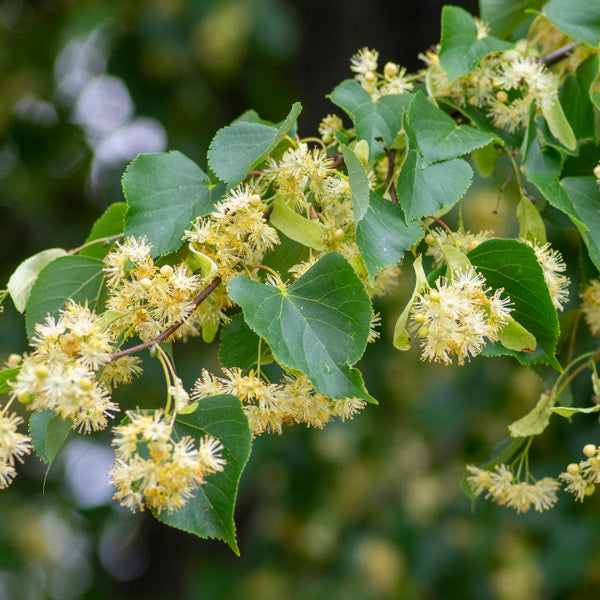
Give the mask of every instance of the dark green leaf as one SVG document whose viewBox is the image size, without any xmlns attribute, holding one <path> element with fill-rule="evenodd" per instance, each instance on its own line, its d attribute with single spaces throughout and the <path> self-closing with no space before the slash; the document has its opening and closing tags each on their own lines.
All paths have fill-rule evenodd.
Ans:
<svg viewBox="0 0 600 600">
<path fill-rule="evenodd" d="M 569 74 L 560 90 L 559 98 L 567 119 L 571 126 L 575 136 L 579 141 L 588 138 L 596 139 L 595 113 L 592 98 L 592 86 L 598 76 L 600 61 L 598 55 L 593 55 L 579 65 L 575 74 Z"/>
<path fill-rule="evenodd" d="M 512 44 L 491 36 L 478 39 L 478 31 L 474 18 L 464 9 L 454 6 L 445 6 L 442 11 L 442 23 L 441 44 L 439 56 L 440 62 L 447 74 L 450 81 L 468 73 L 486 56 L 492 52 L 508 50 L 512 48 Z"/>
<path fill-rule="evenodd" d="M 398 263 L 403 257 L 405 252 L 421 239 L 424 234 L 420 223 L 416 222 L 406 225 L 405 218 L 402 210 L 399 206 L 369 190 L 367 175 L 363 165 L 353 151 L 343 146 L 343 154 L 348 171 L 351 185 L 356 228 L 356 242 L 369 275 L 372 279 L 382 267 Z"/>
<path fill-rule="evenodd" d="M 235 553 L 239 555 L 235 532 L 234 511 L 240 478 L 251 453 L 251 435 L 247 420 L 238 397 L 222 395 L 202 399 L 193 413 L 177 415 L 174 428 L 176 436 L 181 437 L 188 435 L 197 441 L 205 435 L 209 435 L 219 440 L 223 446 L 222 456 L 227 462 L 224 471 L 210 475 L 196 493 L 181 510 L 170 514 L 164 512 L 154 515 L 161 521 L 171 526 L 205 538 L 216 538 L 225 541 Z"/>
<path fill-rule="evenodd" d="M 493 239 L 483 243 L 467 254 L 472 263 L 485 278 L 488 285 L 495 289 L 504 288 L 505 294 L 510 297 L 514 309 L 510 315 L 534 336 L 539 346 L 533 354 L 517 353 L 504 348 L 498 349 L 498 353 L 507 353 L 517 357 L 525 363 L 542 361 L 557 368 L 561 368 L 554 356 L 559 334 L 558 318 L 544 278 L 543 271 L 536 258 L 534 250 L 525 243 L 510 239 Z M 492 346 L 485 353 L 490 355 Z"/>
<path fill-rule="evenodd" d="M 356 80 L 344 80 L 328 95 L 332 102 L 344 110 L 351 118 L 355 126 L 357 139 L 368 141 L 370 152 L 369 160 L 372 162 L 382 150 L 381 144 L 377 140 L 382 139 L 387 147 L 391 147 L 402 126 L 402 119 L 404 111 L 408 106 L 413 96 L 412 94 L 390 95 L 381 96 L 375 100 Z"/>
<path fill-rule="evenodd" d="M 114 236 L 123 233 L 127 204 L 123 202 L 116 202 L 107 207 L 107 208 L 94 224 L 90 233 L 85 242 L 86 244 L 96 240 L 100 240 L 98 243 L 87 246 L 77 253 L 81 256 L 87 256 L 99 258 L 104 258 L 111 248 L 111 244 L 105 244 L 103 238 Z"/>
<path fill-rule="evenodd" d="M 588 249 L 590 257 L 598 269 L 600 269 L 600 189 L 594 177 L 589 175 L 588 177 L 567 177 L 561 180 L 560 187 L 564 192 L 570 201 L 576 212 L 577 219 L 586 225 L 587 231 L 580 229 L 581 236 Z"/>
<path fill-rule="evenodd" d="M 528 18 L 527 9 L 538 9 L 544 4 L 545 0 L 479 0 L 481 20 L 490 25 L 492 34 L 501 38 L 507 38 L 522 22 Z"/>
<path fill-rule="evenodd" d="M 35 324 L 44 322 L 48 313 L 56 317 L 63 308 L 69 298 L 81 304 L 87 301 L 90 309 L 95 309 L 103 280 L 103 262 L 95 258 L 72 255 L 57 258 L 42 270 L 33 286 L 26 308 L 26 327 L 28 338 L 33 337 Z"/>
<path fill-rule="evenodd" d="M 302 109 L 301 103 L 295 103 L 287 117 L 279 127 L 269 125 L 251 120 L 236 120 L 231 124 L 219 130 L 211 142 L 208 153 L 208 160 L 210 167 L 220 179 L 232 187 L 239 184 L 248 172 L 263 162 L 282 140 L 294 125 Z"/>
<path fill-rule="evenodd" d="M 46 409 L 41 411 L 36 411 L 31 414 L 29 421 L 29 431 L 34 449 L 39 458 L 50 467 L 56 456 L 66 440 L 72 428 L 70 420 L 64 421 L 50 409 Z"/>
<path fill-rule="evenodd" d="M 476 149 L 486 146 L 492 142 L 503 143 L 494 133 L 477 129 L 468 125 L 457 125 L 455 121 L 443 111 L 438 108 L 419 91 L 410 104 L 408 111 L 408 119 L 411 127 L 414 131 L 419 150 L 423 157 L 424 166 L 440 161 L 459 157 Z"/>
<path fill-rule="evenodd" d="M 291 279 L 289 271 L 292 267 L 308 259 L 309 255 L 309 248 L 306 246 L 295 241 L 280 233 L 279 236 L 281 242 L 273 251 L 266 255 L 262 262 L 263 265 L 267 266 L 281 274 L 284 279 L 287 273 Z"/>
<path fill-rule="evenodd" d="M 473 172 L 468 163 L 461 159 L 454 159 L 434 164 L 427 167 L 423 167 L 423 160 L 417 150 L 409 150 L 398 179 L 397 186 L 397 194 L 398 200 L 406 216 L 409 221 L 434 214 L 445 207 L 453 205 L 464 196 L 472 181 Z"/>
<path fill-rule="evenodd" d="M 600 43 L 600 5 L 597 1 L 583 0 L 551 0 L 543 7 L 543 14 L 555 25 L 569 36 L 590 46 L 597 49 Z"/>
<path fill-rule="evenodd" d="M 372 315 L 371 303 L 360 280 L 346 260 L 337 253 L 329 253 L 322 258 L 298 280 L 283 291 L 276 287 L 256 282 L 240 275 L 231 281 L 228 288 L 231 299 L 241 306 L 247 323 L 259 335 L 267 340 L 276 359 L 286 367 L 304 372 L 319 392 L 331 398 L 359 397 L 369 401 L 373 400 L 365 390 L 360 373 L 351 367 L 363 354 L 368 336 Z"/>
<path fill-rule="evenodd" d="M 223 187 L 211 184 L 206 174 L 192 161 L 179 152 L 173 151 L 168 153 L 146 154 L 139 155 L 127 168 L 123 176 L 122 185 L 128 205 L 125 221 L 125 235 L 139 237 L 145 236 L 152 245 L 151 255 L 155 257 L 177 250 L 182 244 L 182 236 L 194 218 L 210 214 L 215 204 L 223 194 Z"/>
<path fill-rule="evenodd" d="M 230 321 L 223 327 L 220 340 L 219 353 L 219 358 L 223 366 L 228 368 L 239 367 L 245 372 L 258 362 L 259 350 L 261 355 L 261 364 L 265 364 L 265 361 L 269 361 L 270 351 L 267 341 L 262 339 L 245 323 L 242 313 L 238 313 L 232 317 Z"/>
</svg>

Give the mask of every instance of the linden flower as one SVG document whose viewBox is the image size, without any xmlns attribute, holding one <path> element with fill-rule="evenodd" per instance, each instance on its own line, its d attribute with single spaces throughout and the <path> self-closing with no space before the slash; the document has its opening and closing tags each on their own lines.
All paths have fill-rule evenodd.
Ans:
<svg viewBox="0 0 600 600">
<path fill-rule="evenodd" d="M 3 410 L 0 414 L 0 490 L 8 487 L 16 475 L 16 469 L 14 468 L 15 460 L 23 461 L 23 456 L 30 453 L 32 448 L 31 439 L 29 436 L 17 432 L 17 426 L 22 422 L 22 418 L 15 413 L 4 413 Z"/>
<path fill-rule="evenodd" d="M 586 288 L 584 290 L 581 295 L 582 303 L 582 308 L 586 322 L 588 325 L 592 334 L 596 336 L 600 334 L 600 279 L 595 279 L 590 281 Z"/>
<path fill-rule="evenodd" d="M 363 75 L 368 72 L 373 72 L 377 70 L 378 61 L 379 55 L 377 50 L 366 48 L 368 47 L 364 47 L 357 51 L 351 58 L 351 64 L 350 68 L 352 71 Z"/>
<path fill-rule="evenodd" d="M 495 466 L 494 471 L 482 469 L 471 465 L 467 465 L 467 480 L 474 494 L 478 496 L 485 492 L 487 498 L 500 505 L 513 508 L 519 513 L 525 513 L 533 506 L 536 511 L 540 512 L 552 508 L 557 501 L 557 492 L 560 486 L 559 482 L 552 478 L 547 477 L 532 483 L 520 481 L 515 481 L 513 473 L 505 464 Z"/>
<path fill-rule="evenodd" d="M 454 246 L 465 254 L 477 247 L 481 243 L 493 237 L 493 231 L 485 230 L 474 233 L 469 231 L 462 231 L 450 232 L 441 228 L 435 228 L 430 231 L 424 239 L 428 245 L 426 255 L 433 257 L 437 267 L 445 263 L 445 258 L 441 248 L 446 245 Z"/>
<path fill-rule="evenodd" d="M 455 355 L 460 366 L 469 358 L 478 355 L 488 341 L 495 341 L 501 328 L 507 323 L 510 311 L 508 298 L 503 299 L 499 296 L 503 290 L 497 290 L 491 298 L 488 295 L 489 289 L 485 289 L 485 279 L 471 268 L 463 272 L 459 271 L 454 273 L 454 278 L 449 281 L 444 278 L 437 279 L 436 288 L 431 288 L 419 295 L 411 310 L 411 328 L 421 340 L 421 358 L 430 361 L 451 364 Z"/>
<path fill-rule="evenodd" d="M 128 411 L 129 423 L 113 428 L 116 436 L 113 442 L 116 457 L 115 464 L 108 474 L 117 491 L 113 497 L 133 512 L 149 507 L 159 512 L 166 511 L 170 513 L 183 507 L 209 475 L 223 470 L 226 462 L 220 454 L 224 449 L 221 443 L 210 436 L 205 436 L 199 440 L 198 449 L 190 436 L 184 436 L 175 441 L 172 436 L 172 419 L 159 409 L 152 414 Z"/>
<path fill-rule="evenodd" d="M 359 398 L 336 399 L 332 400 L 316 391 L 309 380 L 305 376 L 295 377 L 287 375 L 280 384 L 266 383 L 251 371 L 245 376 L 240 368 L 223 369 L 224 377 L 217 377 L 204 369 L 192 391 L 192 400 L 198 401 L 210 396 L 221 394 L 233 394 L 238 396 L 243 403 L 243 407 L 249 422 L 250 428 L 254 436 L 267 432 L 281 434 L 283 424 L 303 423 L 320 429 L 335 416 L 343 420 L 351 418 L 367 404 Z"/>
<path fill-rule="evenodd" d="M 560 311 L 563 310 L 563 305 L 568 302 L 569 294 L 568 286 L 571 280 L 562 274 L 567 269 L 561 255 L 558 251 L 551 248 L 549 243 L 542 245 L 528 241 L 525 242 L 534 249 L 538 261 L 543 271 L 545 281 L 555 308 Z"/>
</svg>

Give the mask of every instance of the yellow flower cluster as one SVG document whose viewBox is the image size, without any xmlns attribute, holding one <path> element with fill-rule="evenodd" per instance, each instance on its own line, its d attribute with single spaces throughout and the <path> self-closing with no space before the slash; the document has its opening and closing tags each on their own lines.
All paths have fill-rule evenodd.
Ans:
<svg viewBox="0 0 600 600">
<path fill-rule="evenodd" d="M 550 108 L 558 99 L 558 82 L 555 76 L 534 57 L 529 55 L 534 50 L 525 43 L 518 43 L 514 49 L 500 54 L 492 54 L 483 59 L 470 73 L 450 82 L 446 73 L 439 63 L 439 47 L 420 56 L 426 63 L 426 69 L 420 73 L 428 84 L 428 89 L 435 96 L 449 97 L 453 101 L 462 106 L 469 105 L 488 109 L 488 114 L 496 127 L 512 132 L 528 121 L 531 106 L 534 102 L 537 108 Z M 480 35 L 486 36 L 484 29 L 480 28 Z"/>
<path fill-rule="evenodd" d="M 502 506 L 507 506 L 513 508 L 519 513 L 525 513 L 533 506 L 536 511 L 540 512 L 552 508 L 557 501 L 557 491 L 561 485 L 554 478 L 546 477 L 533 483 L 516 480 L 511 470 L 505 464 L 495 466 L 494 471 L 482 469 L 472 465 L 466 466 L 469 473 L 466 479 L 476 497 L 486 491 L 486 498 Z"/>
<path fill-rule="evenodd" d="M 493 232 L 488 230 L 484 230 L 474 233 L 470 231 L 461 231 L 451 232 L 441 228 L 431 229 L 425 237 L 425 241 L 428 246 L 426 255 L 433 257 L 436 266 L 440 266 L 445 263 L 445 258 L 442 250 L 443 246 L 449 245 L 455 247 L 465 254 L 477 247 L 481 243 L 493 237 Z"/>
<path fill-rule="evenodd" d="M 110 329 L 125 339 L 136 334 L 142 341 L 154 339 L 171 325 L 185 321 L 169 339 L 173 340 L 198 335 L 203 319 L 204 313 L 197 311 L 190 315 L 190 303 L 206 284 L 205 280 L 199 275 L 193 274 L 187 264 L 182 263 L 174 267 L 168 264 L 158 267 L 150 256 L 151 246 L 144 238 L 140 240 L 130 237 L 122 243 L 118 243 L 115 249 L 105 257 L 105 270 L 108 280 L 108 298 L 106 302 L 107 310 L 116 312 Z"/>
<path fill-rule="evenodd" d="M 377 73 L 379 55 L 376 50 L 365 47 L 357 52 L 351 59 L 350 69 L 356 73 L 355 78 L 368 93 L 375 99 L 381 96 L 395 94 L 402 94 L 411 91 L 414 86 L 404 67 L 400 67 L 398 64 L 391 62 L 386 63 L 382 73 Z"/>
<path fill-rule="evenodd" d="M 303 423 L 313 427 L 321 428 L 332 418 L 338 417 L 345 421 L 365 406 L 365 402 L 357 398 L 350 398 L 339 400 L 332 400 L 317 392 L 305 376 L 294 377 L 288 374 L 280 384 L 267 383 L 251 371 L 245 376 L 240 368 L 223 369 L 224 377 L 217 377 L 204 369 L 192 391 L 192 399 L 197 400 L 219 394 L 232 394 L 238 396 L 244 405 L 244 409 L 253 435 L 259 435 L 266 432 L 281 434 L 283 424 Z"/>
<path fill-rule="evenodd" d="M 600 484 L 600 448 L 593 444 L 588 444 L 582 449 L 586 459 L 578 463 L 572 463 L 568 465 L 566 471 L 560 474 L 559 478 L 565 482 L 565 490 L 573 494 L 578 501 L 583 501 L 584 497 L 593 494 L 596 484 Z"/>
<path fill-rule="evenodd" d="M 74 428 L 84 433 L 104 429 L 107 425 L 107 421 L 118 408 L 110 399 L 109 385 L 96 375 L 108 361 L 114 345 L 113 333 L 103 326 L 102 319 L 87 308 L 71 301 L 61 313 L 58 320 L 49 315 L 44 323 L 36 325 L 32 343 L 36 350 L 24 359 L 15 381 L 12 385 L 12 395 L 31 410 L 53 409 L 63 420 L 71 419 Z M 121 363 L 117 368 L 127 376 L 132 376 L 137 368 L 134 362 L 127 365 Z"/>
<path fill-rule="evenodd" d="M 17 427 L 22 422 L 22 418 L 15 413 L 6 413 L 6 407 L 0 411 L 0 489 L 8 487 L 16 475 L 16 470 L 14 466 L 16 459 L 22 462 L 22 457 L 30 452 L 32 448 L 31 443 L 31 438 L 24 434 L 17 432 Z"/>
<path fill-rule="evenodd" d="M 223 470 L 226 463 L 220 454 L 224 447 L 214 438 L 208 435 L 201 438 L 197 448 L 191 436 L 184 436 L 175 441 L 173 437 L 173 418 L 168 416 L 161 410 L 156 410 L 153 414 L 127 411 L 129 423 L 113 428 L 116 435 L 114 441 L 116 460 L 109 474 L 116 491 L 114 498 L 133 512 L 144 509 L 145 505 L 159 512 L 166 511 L 170 513 L 183 507 L 209 475 Z"/>
<path fill-rule="evenodd" d="M 569 294 L 568 287 L 570 283 L 569 278 L 562 274 L 566 271 L 566 266 L 560 253 L 556 250 L 551 248 L 550 244 L 546 243 L 542 245 L 528 241 L 525 242 L 534 249 L 538 261 L 543 271 L 545 281 L 555 308 L 559 311 L 563 309 L 563 305 L 568 302 Z"/>
<path fill-rule="evenodd" d="M 510 311 L 508 298 L 501 298 L 502 289 L 497 290 L 489 297 L 490 288 L 485 289 L 485 279 L 471 268 L 464 271 L 456 271 L 450 281 L 443 277 L 437 280 L 435 288 L 428 287 L 426 291 L 419 295 L 410 312 L 412 330 L 421 340 L 422 359 L 430 361 L 451 364 L 455 355 L 460 366 L 469 358 L 478 355 L 486 343 L 495 341 L 501 328 L 508 322 Z"/>
</svg>

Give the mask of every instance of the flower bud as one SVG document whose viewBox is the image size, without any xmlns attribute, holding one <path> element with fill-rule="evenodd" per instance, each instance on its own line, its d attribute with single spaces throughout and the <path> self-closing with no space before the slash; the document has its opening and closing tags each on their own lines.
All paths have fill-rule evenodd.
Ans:
<svg viewBox="0 0 600 600">
<path fill-rule="evenodd" d="M 501 90 L 497 92 L 496 97 L 497 100 L 502 103 L 506 103 L 508 100 L 508 94 L 503 90 Z"/>
<path fill-rule="evenodd" d="M 18 402 L 24 405 L 30 404 L 33 400 L 33 396 L 29 393 L 22 393 L 17 396 L 17 398 Z"/>
<path fill-rule="evenodd" d="M 573 476 L 577 475 L 580 471 L 579 465 L 575 463 L 570 463 L 567 467 L 567 473 Z"/>
<path fill-rule="evenodd" d="M 148 278 L 142 278 L 139 282 L 141 287 L 146 291 L 148 291 L 152 286 L 152 280 Z"/>
<path fill-rule="evenodd" d="M 163 277 L 168 278 L 170 278 L 173 274 L 174 271 L 171 265 L 163 265 L 160 269 L 160 273 Z"/>
<path fill-rule="evenodd" d="M 597 451 L 597 446 L 593 444 L 588 444 L 584 446 L 583 451 L 586 457 L 590 458 L 596 455 Z"/>
<path fill-rule="evenodd" d="M 600 179 L 600 164 L 599 164 L 594 168 L 593 172 L 594 176 L 598 179 Z"/>
<path fill-rule="evenodd" d="M 43 365 L 39 365 L 35 370 L 35 374 L 37 378 L 41 379 L 45 379 L 49 374 L 49 370 L 47 366 Z"/>
<path fill-rule="evenodd" d="M 83 377 L 85 378 L 80 379 L 78 383 L 79 387 L 84 391 L 89 391 L 93 388 L 93 383 L 91 379 L 87 377 Z"/>
<path fill-rule="evenodd" d="M 390 78 L 394 76 L 398 73 L 399 69 L 398 65 L 392 62 L 387 62 L 384 68 L 384 75 L 386 78 Z"/>
</svg>

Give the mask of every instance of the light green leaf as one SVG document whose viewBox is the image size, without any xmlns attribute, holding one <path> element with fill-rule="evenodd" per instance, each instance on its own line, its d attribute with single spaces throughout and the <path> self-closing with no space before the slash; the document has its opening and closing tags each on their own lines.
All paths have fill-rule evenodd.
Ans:
<svg viewBox="0 0 600 600">
<path fill-rule="evenodd" d="M 318 250 L 324 250 L 325 246 L 323 239 L 321 225 L 317 219 L 313 220 L 308 219 L 302 216 L 288 206 L 283 197 L 277 196 L 272 204 L 273 209 L 269 218 L 270 224 L 282 232 L 289 238 L 294 240 L 310 248 Z"/>
<path fill-rule="evenodd" d="M 0 370 L 0 393 L 8 393 L 13 389 L 9 382 L 15 380 L 20 368 L 12 368 Z"/>
<path fill-rule="evenodd" d="M 569 36 L 590 46 L 597 50 L 600 43 L 600 3 L 588 0 L 550 0 L 544 7 L 542 12 L 550 21 Z"/>
<path fill-rule="evenodd" d="M 16 308 L 20 313 L 24 312 L 33 286 L 41 271 L 51 262 L 60 256 L 64 256 L 68 253 L 63 249 L 59 248 L 54 248 L 42 251 L 28 258 L 20 264 L 11 276 L 7 284 L 7 288 Z"/>
<path fill-rule="evenodd" d="M 155 515 L 158 520 L 170 526 L 196 535 L 203 538 L 216 538 L 225 541 L 235 554 L 239 555 L 234 520 L 234 511 L 240 478 L 251 453 L 251 434 L 245 414 L 237 397 L 224 395 L 202 399 L 193 413 L 179 414 L 175 419 L 174 434 L 178 439 L 189 434 L 196 442 L 207 434 L 220 441 L 223 446 L 222 457 L 227 461 L 224 471 L 210 475 L 183 508 L 173 513 L 162 512 Z"/>
<path fill-rule="evenodd" d="M 35 452 L 40 459 L 50 467 L 59 451 L 64 444 L 72 428 L 71 420 L 64 421 L 50 409 L 46 409 L 41 411 L 36 411 L 32 413 L 29 419 L 29 432 Z"/>
<path fill-rule="evenodd" d="M 537 240 L 538 244 L 546 244 L 546 233 L 543 221 L 539 212 L 533 203 L 525 196 L 521 196 L 517 209 L 517 216 L 520 226 L 519 235 L 519 239 L 533 241 Z"/>
<path fill-rule="evenodd" d="M 530 412 L 520 419 L 512 423 L 509 427 L 509 432 L 512 437 L 526 437 L 534 435 L 538 435 L 545 430 L 549 422 L 552 411 L 552 406 L 556 400 L 553 395 L 547 392 L 543 392 L 540 397 L 536 405 Z"/>
<path fill-rule="evenodd" d="M 240 183 L 247 173 L 261 164 L 283 139 L 294 125 L 302 109 L 301 103 L 295 103 L 284 121 L 278 126 L 267 125 L 263 123 L 244 120 L 236 120 L 231 124 L 219 130 L 211 142 L 208 152 L 208 161 L 211 168 L 220 179 L 232 187 Z"/>
<path fill-rule="evenodd" d="M 524 21 L 529 17 L 526 9 L 540 9 L 546 0 L 479 0 L 480 12 L 482 21 L 490 25 L 492 35 L 505 39 Z"/>
<path fill-rule="evenodd" d="M 128 206 L 125 221 L 125 235 L 139 237 L 145 236 L 152 245 L 151 255 L 154 257 L 166 254 L 181 248 L 184 231 L 189 228 L 191 221 L 197 217 L 210 214 L 216 202 L 223 196 L 224 186 L 211 184 L 207 176 L 198 165 L 179 152 L 172 151 L 167 153 L 141 154 L 128 166 L 123 176 L 122 185 Z"/>
<path fill-rule="evenodd" d="M 498 156 L 498 152 L 493 144 L 489 144 L 472 152 L 472 157 L 473 163 L 479 173 L 483 178 L 487 178 L 493 173 L 497 163 Z"/>
<path fill-rule="evenodd" d="M 423 165 L 426 166 L 432 163 L 459 157 L 476 149 L 495 143 L 503 144 L 502 140 L 492 132 L 479 130 L 469 125 L 459 125 L 443 111 L 437 107 L 419 91 L 410 104 L 408 111 L 408 119 L 417 141 L 419 151 L 423 156 Z"/>
<path fill-rule="evenodd" d="M 403 257 L 405 252 L 420 240 L 424 234 L 420 223 L 415 221 L 407 225 L 403 211 L 399 206 L 369 190 L 367 174 L 363 165 L 353 151 L 342 145 L 342 149 L 350 180 L 356 228 L 356 241 L 369 276 L 371 280 L 381 268 L 399 262 Z"/>
<path fill-rule="evenodd" d="M 579 413 L 583 414 L 587 414 L 594 413 L 600 411 L 600 405 L 595 405 L 595 406 L 583 408 L 572 407 L 558 406 L 553 407 L 551 411 L 563 417 L 569 418 L 575 414 Z"/>
<path fill-rule="evenodd" d="M 462 198 L 470 186 L 472 180 L 473 172 L 468 163 L 461 159 L 454 159 L 437 163 L 424 167 L 421 155 L 415 150 L 410 149 L 402 166 L 397 183 L 397 196 L 408 221 L 435 214 L 443 208 L 452 206 Z"/>
<path fill-rule="evenodd" d="M 555 356 L 555 352 L 559 334 L 558 318 L 545 281 L 542 269 L 537 260 L 533 249 L 525 243 L 510 239 L 493 239 L 482 243 L 467 255 L 474 266 L 485 278 L 488 285 L 495 289 L 503 288 L 506 294 L 511 300 L 513 308 L 511 316 L 536 338 L 538 346 L 534 353 L 516 353 L 498 346 L 486 347 L 485 354 L 490 355 L 496 351 L 501 354 L 508 353 L 516 357 L 525 364 L 540 362 L 544 362 L 560 370 L 560 366 Z"/>
<path fill-rule="evenodd" d="M 68 299 L 81 303 L 87 302 L 90 309 L 95 310 L 103 280 L 103 262 L 95 258 L 72 255 L 59 257 L 47 265 L 40 273 L 32 288 L 26 309 L 26 326 L 27 334 L 30 340 L 35 331 L 35 324 L 44 322 L 48 313 L 58 318 L 59 311 L 63 309 Z"/>
<path fill-rule="evenodd" d="M 552 134 L 568 149 L 574 150 L 577 145 L 577 141 L 570 125 L 563 111 L 560 101 L 556 99 L 551 106 L 542 105 L 542 113 Z"/>
<path fill-rule="evenodd" d="M 351 118 L 355 127 L 357 139 L 367 141 L 370 149 L 369 156 L 371 161 L 375 160 L 382 151 L 382 146 L 378 140 L 382 138 L 387 148 L 391 147 L 402 126 L 402 117 L 412 98 L 412 94 L 390 95 L 381 96 L 374 100 L 368 92 L 355 80 L 344 80 L 328 96 L 332 102 L 344 110 Z"/>
<path fill-rule="evenodd" d="M 272 357 L 268 343 L 260 338 L 245 322 L 242 314 L 238 313 L 233 316 L 227 324 L 225 324 L 222 330 L 219 349 L 219 358 L 223 366 L 227 368 L 238 367 L 247 372 L 253 365 L 257 364 L 260 351 L 262 365 L 272 362 Z"/>
<path fill-rule="evenodd" d="M 403 311 L 399 317 L 395 325 L 393 340 L 393 345 L 398 349 L 404 351 L 410 349 L 410 337 L 406 329 L 406 325 L 410 311 L 417 297 L 427 285 L 427 278 L 422 266 L 422 255 L 420 255 L 414 260 L 413 267 L 416 276 L 414 289 L 412 294 Z"/>
<path fill-rule="evenodd" d="M 519 323 L 510 317 L 508 322 L 498 334 L 498 341 L 506 348 L 518 352 L 534 353 L 537 344 L 536 338 L 526 329 Z"/>
<path fill-rule="evenodd" d="M 360 373 L 351 367 L 364 353 L 372 316 L 371 303 L 362 283 L 346 260 L 338 253 L 329 253 L 322 258 L 299 279 L 285 290 L 253 281 L 243 276 L 235 277 L 228 286 L 229 296 L 242 308 L 246 322 L 258 335 L 266 339 L 277 361 L 284 366 L 303 372 L 311 381 L 319 392 L 331 398 L 359 397 L 369 401 L 374 401 L 365 390 Z"/>
<path fill-rule="evenodd" d="M 450 81 L 468 73 L 486 56 L 492 52 L 497 52 L 512 49 L 512 44 L 491 36 L 478 39 L 478 31 L 474 18 L 464 9 L 454 6 L 445 6 L 442 11 L 442 23 L 441 44 L 439 56 L 440 62 L 447 74 Z"/>
<path fill-rule="evenodd" d="M 454 246 L 448 245 L 443 245 L 441 249 L 451 277 L 455 271 L 465 271 L 472 267 L 471 262 L 464 253 Z"/>
<path fill-rule="evenodd" d="M 200 273 L 204 279 L 212 280 L 218 274 L 218 267 L 214 261 L 210 257 L 195 249 L 193 244 L 189 244 L 190 253 L 187 258 L 186 261 L 188 265 L 194 273 Z"/>
<path fill-rule="evenodd" d="M 103 239 L 123 233 L 127 206 L 126 202 L 116 202 L 107 207 L 103 214 L 98 218 L 94 224 L 90 233 L 85 241 L 85 245 L 99 239 L 97 243 L 87 246 L 79 251 L 77 255 L 84 256 L 88 256 L 103 259 L 110 250 L 112 244 L 106 244 Z"/>
</svg>

